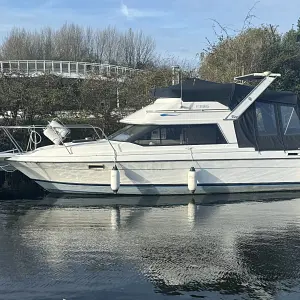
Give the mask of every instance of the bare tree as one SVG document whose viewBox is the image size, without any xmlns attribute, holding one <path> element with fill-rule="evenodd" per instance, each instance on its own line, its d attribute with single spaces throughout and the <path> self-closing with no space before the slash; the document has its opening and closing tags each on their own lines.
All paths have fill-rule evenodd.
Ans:
<svg viewBox="0 0 300 300">
<path fill-rule="evenodd" d="M 134 32 L 130 28 L 128 31 L 121 35 L 121 40 L 120 44 L 122 45 L 122 61 L 124 64 L 134 68 L 138 67 L 142 68 L 148 64 L 154 57 L 155 43 L 153 38 L 144 35 L 142 31 Z"/>
<path fill-rule="evenodd" d="M 14 28 L 8 35 L 0 46 L 0 56 L 4 59 L 40 59 L 76 61 L 85 61 L 116 64 L 120 64 L 133 67 L 146 67 L 154 58 L 155 43 L 153 38 L 144 34 L 142 31 L 134 32 L 130 29 L 126 32 L 120 32 L 114 27 L 108 26 L 107 28 L 94 30 L 90 28 L 86 28 L 73 24 L 65 23 L 62 27 L 57 30 L 46 27 L 39 31 L 32 32 L 19 28 Z"/>
<path fill-rule="evenodd" d="M 2 55 L 5 59 L 9 54 L 9 59 L 24 59 L 29 56 L 30 42 L 29 34 L 24 30 L 26 29 L 13 28 L 10 33 L 4 40 L 4 42 L 1 48 Z"/>
<path fill-rule="evenodd" d="M 84 32 L 82 28 L 81 29 L 78 25 L 70 24 L 65 23 L 56 33 L 54 39 L 54 43 L 56 50 L 57 58 L 63 60 L 69 60 L 76 61 L 81 59 L 83 52 Z"/>
<path fill-rule="evenodd" d="M 106 32 L 103 30 L 97 30 L 94 34 L 94 43 L 95 51 L 94 49 L 95 58 L 97 62 L 103 63 L 106 47 L 108 41 Z"/>
<path fill-rule="evenodd" d="M 117 58 L 119 58 L 117 56 L 119 44 L 120 35 L 117 31 L 115 27 L 109 27 L 105 29 L 104 30 L 107 41 L 105 49 L 105 61 L 108 63 L 116 64 L 118 62 Z"/>
<path fill-rule="evenodd" d="M 144 35 L 142 31 L 139 31 L 135 36 L 136 57 L 136 64 L 148 65 L 154 58 L 153 55 L 155 48 L 155 41 L 151 37 L 147 36 Z"/>
</svg>

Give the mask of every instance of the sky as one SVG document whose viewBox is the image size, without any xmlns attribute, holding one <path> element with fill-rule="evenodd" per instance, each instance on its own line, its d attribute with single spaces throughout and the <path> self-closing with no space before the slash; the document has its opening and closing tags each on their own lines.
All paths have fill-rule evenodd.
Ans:
<svg viewBox="0 0 300 300">
<path fill-rule="evenodd" d="M 0 39 L 4 38 L 13 27 L 23 27 L 30 30 L 40 29 L 45 26 L 50 26 L 57 29 L 66 22 L 94 28 L 102 28 L 112 25 L 121 30 L 131 29 L 140 30 L 156 39 L 156 51 L 166 56 L 173 56 L 193 61 L 197 59 L 197 54 L 203 51 L 208 45 L 207 40 L 213 41 L 215 37 L 213 27 L 215 19 L 223 26 L 237 30 L 241 29 L 245 18 L 250 9 L 254 6 L 252 22 L 254 25 L 267 24 L 278 25 L 279 31 L 284 32 L 290 29 L 297 21 L 300 16 L 300 5 L 299 0 L 262 0 L 258 1 L 246 0 L 120 0 L 0 0 Z"/>
</svg>

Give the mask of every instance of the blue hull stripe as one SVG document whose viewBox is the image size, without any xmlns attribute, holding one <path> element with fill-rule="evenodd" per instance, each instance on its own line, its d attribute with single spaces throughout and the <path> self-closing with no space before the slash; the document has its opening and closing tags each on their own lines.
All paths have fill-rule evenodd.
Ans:
<svg viewBox="0 0 300 300">
<path fill-rule="evenodd" d="M 201 186 L 205 187 L 212 186 L 220 187 L 233 186 L 275 186 L 282 185 L 280 186 L 296 185 L 300 185 L 300 182 L 265 182 L 263 183 L 209 183 L 199 184 L 198 182 L 197 186 L 201 187 Z M 73 185 L 74 186 L 83 186 L 108 187 L 111 185 L 109 184 L 96 184 L 78 183 L 58 182 L 54 181 L 40 180 L 34 180 L 38 183 L 39 182 L 43 182 L 51 184 Z M 155 186 L 164 187 L 185 187 L 188 185 L 186 184 L 120 184 L 120 186 L 137 187 L 147 187 L 147 186 L 151 187 Z"/>
</svg>

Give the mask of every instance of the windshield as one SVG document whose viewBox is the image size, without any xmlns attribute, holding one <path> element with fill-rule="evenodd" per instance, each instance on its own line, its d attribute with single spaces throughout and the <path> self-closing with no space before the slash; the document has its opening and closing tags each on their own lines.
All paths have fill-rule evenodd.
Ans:
<svg viewBox="0 0 300 300">
<path fill-rule="evenodd" d="M 108 138 L 113 141 L 119 141 L 133 143 L 143 146 L 150 146 L 191 145 L 197 145 L 220 144 L 226 144 L 227 142 L 217 124 L 187 124 L 181 125 L 175 124 L 173 125 L 129 125 L 113 134 Z"/>
<path fill-rule="evenodd" d="M 119 130 L 108 137 L 109 140 L 116 141 L 130 142 L 134 140 L 137 137 L 146 132 L 153 130 L 153 129 L 158 126 L 146 125 L 127 125 L 127 126 Z"/>
</svg>

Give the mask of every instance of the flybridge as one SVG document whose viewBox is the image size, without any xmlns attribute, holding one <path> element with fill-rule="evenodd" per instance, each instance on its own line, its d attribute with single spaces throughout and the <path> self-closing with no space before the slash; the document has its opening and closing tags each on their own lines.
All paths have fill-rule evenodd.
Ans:
<svg viewBox="0 0 300 300">
<path fill-rule="evenodd" d="M 280 74 L 275 74 L 268 72 L 260 73 L 249 74 L 244 76 L 236 77 L 237 80 L 263 79 L 257 87 L 235 83 L 220 83 L 197 79 L 188 79 L 180 84 L 171 86 L 164 88 L 157 88 L 152 90 L 152 96 L 156 98 L 178 98 L 182 100 L 183 104 L 186 102 L 193 102 L 201 105 L 205 102 L 216 102 L 228 107 L 232 112 L 243 100 L 248 99 L 251 92 L 251 99 L 258 99 L 262 101 L 271 101 L 289 103 L 294 105 L 297 101 L 297 95 L 291 92 L 275 91 L 267 89 L 269 86 Z M 237 115 L 237 112 L 233 115 Z"/>
<path fill-rule="evenodd" d="M 282 75 L 269 72 L 254 73 L 236 77 L 235 80 L 241 83 L 219 83 L 207 81 L 199 79 L 190 79 L 185 81 L 180 84 L 171 86 L 164 88 L 155 89 L 151 92 L 154 97 L 159 98 L 155 104 L 149 108 L 153 114 L 146 112 L 143 116 L 139 116 L 141 122 L 156 123 L 168 122 L 174 124 L 177 122 L 204 123 L 218 123 L 224 130 L 234 126 L 236 138 L 239 147 L 254 148 L 259 151 L 274 150 L 294 150 L 300 149 L 300 103 L 298 97 L 295 93 L 287 91 L 277 91 L 268 89 L 274 80 Z M 153 116 L 159 112 L 177 112 L 178 116 L 171 118 L 164 117 L 164 121 L 158 116 Z M 261 80 L 255 87 L 243 84 L 247 80 Z M 126 118 L 132 123 L 137 120 Z"/>
</svg>

